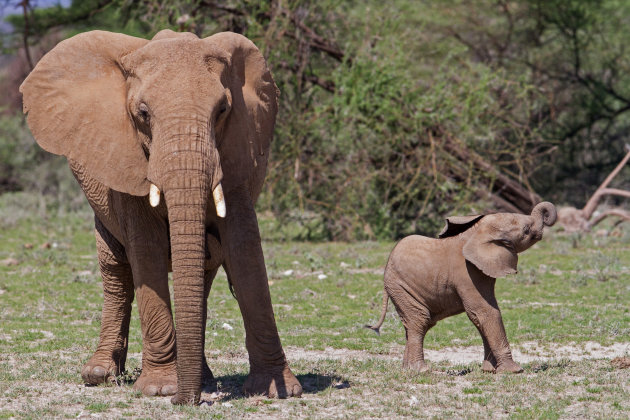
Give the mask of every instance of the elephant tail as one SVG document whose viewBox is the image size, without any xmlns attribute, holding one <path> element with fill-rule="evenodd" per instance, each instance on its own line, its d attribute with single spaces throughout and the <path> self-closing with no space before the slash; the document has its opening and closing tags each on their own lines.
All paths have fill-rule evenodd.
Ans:
<svg viewBox="0 0 630 420">
<path fill-rule="evenodd" d="M 382 325 L 385 319 L 387 311 L 389 296 L 387 292 L 388 291 L 384 289 L 383 294 L 382 305 L 382 309 L 381 316 L 379 320 L 376 325 L 371 326 L 367 325 L 363 326 L 370 329 L 374 331 L 379 335 L 380 335 L 380 328 Z"/>
</svg>

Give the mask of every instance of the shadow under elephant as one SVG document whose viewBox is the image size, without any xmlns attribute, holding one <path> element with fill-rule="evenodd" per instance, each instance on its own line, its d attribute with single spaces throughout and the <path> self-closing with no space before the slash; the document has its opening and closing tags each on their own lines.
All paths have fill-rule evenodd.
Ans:
<svg viewBox="0 0 630 420">
<path fill-rule="evenodd" d="M 224 402 L 234 400 L 249 398 L 243 391 L 243 385 L 247 377 L 245 374 L 230 374 L 216 377 L 213 382 L 203 386 L 202 393 L 208 394 L 219 393 L 223 394 L 220 400 Z M 351 386 L 349 381 L 341 376 L 337 375 L 330 375 L 315 373 L 300 374 L 296 376 L 302 385 L 303 390 L 303 394 L 317 394 L 330 388 L 341 389 L 345 389 Z M 276 384 L 277 387 L 281 389 L 283 384 Z M 280 396 L 280 398 L 285 398 L 288 396 Z"/>
</svg>

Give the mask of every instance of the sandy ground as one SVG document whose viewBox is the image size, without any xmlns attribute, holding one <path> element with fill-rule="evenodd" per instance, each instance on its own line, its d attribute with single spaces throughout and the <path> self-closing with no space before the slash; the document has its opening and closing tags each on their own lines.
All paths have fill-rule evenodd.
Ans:
<svg viewBox="0 0 630 420">
<path fill-rule="evenodd" d="M 609 346 L 603 346 L 595 342 L 586 342 L 578 344 L 552 345 L 546 345 L 542 346 L 535 342 L 526 342 L 512 346 L 513 358 L 520 363 L 529 363 L 535 361 L 545 361 L 562 359 L 576 361 L 586 359 L 605 359 L 625 356 L 630 354 L 630 343 L 616 343 Z M 402 360 L 404 346 L 392 346 L 388 354 L 373 354 L 366 351 L 328 348 L 324 350 L 307 350 L 290 346 L 285 348 L 285 352 L 289 361 L 302 359 L 312 361 L 327 359 L 339 360 L 344 359 L 366 360 L 372 358 L 388 360 Z M 455 364 L 465 364 L 481 362 L 483 355 L 483 346 L 471 346 L 467 347 L 448 347 L 438 350 L 425 349 L 425 360 L 433 362 L 449 362 Z M 246 355 L 229 356 L 230 361 L 248 362 Z M 216 353 L 211 356 L 214 356 L 219 360 L 223 359 L 223 354 Z"/>
<path fill-rule="evenodd" d="M 62 414 L 67 417 L 84 418 L 122 418 L 132 413 L 143 417 L 154 418 L 167 412 L 175 418 L 185 418 L 187 414 L 170 412 L 170 398 L 136 399 L 128 387 L 88 387 L 81 384 L 47 381 L 37 381 L 34 374 L 31 379 L 17 383 L 7 389 L 5 395 L 0 395 L 0 407 L 22 414 L 26 417 L 44 417 L 52 399 L 64 402 L 55 406 L 56 415 Z M 544 362 L 555 360 L 612 359 L 618 357 L 627 357 L 630 353 L 630 343 L 616 343 L 609 346 L 603 346 L 594 342 L 566 345 L 540 345 L 535 342 L 527 342 L 513 346 L 514 359 L 519 363 Z M 386 353 L 378 354 L 358 350 L 340 349 L 310 350 L 294 347 L 284 347 L 290 364 L 298 361 L 341 360 L 354 360 L 365 361 L 375 359 L 393 361 L 402 361 L 403 345 L 394 345 Z M 365 411 L 372 401 L 380 397 L 365 389 L 362 396 L 356 397 L 347 382 L 330 383 L 337 391 L 333 397 L 316 393 L 304 393 L 303 401 L 324 401 L 331 406 L 317 412 L 327 418 L 339 417 L 339 407 L 343 407 L 343 401 L 350 399 Z M 483 346 L 461 346 L 426 351 L 425 358 L 432 363 L 448 363 L 455 366 L 482 362 Z M 211 390 L 202 393 L 202 400 L 206 401 L 202 406 L 211 410 L 232 405 L 229 387 L 222 392 Z M 221 352 L 208 352 L 209 362 L 247 363 L 247 354 Z M 463 388 L 473 386 L 465 376 L 458 376 L 455 382 L 443 385 L 446 395 L 461 394 Z M 591 413 L 586 401 L 566 410 L 563 415 L 568 418 L 587 418 Z M 414 384 L 400 397 L 403 404 L 415 405 L 420 404 L 416 393 L 423 384 Z M 422 408 L 425 416 L 441 416 L 443 404 L 451 404 L 447 398 L 446 402 L 439 402 Z M 107 412 L 92 412 L 83 402 L 91 398 L 95 401 L 106 400 Z M 291 418 L 289 403 L 277 403 L 276 415 L 285 418 Z M 18 365 L 14 358 L 9 357 L 9 369 L 19 370 L 28 366 Z M 506 412 L 498 410 L 492 417 L 506 417 Z M 249 413 L 249 418 L 268 418 L 261 414 Z M 127 356 L 140 360 L 142 353 L 134 353 Z M 72 357 L 64 352 L 55 353 L 55 357 Z M 265 404 L 253 398 L 249 405 Z M 9 398 L 5 396 L 19 391 L 20 396 Z"/>
</svg>

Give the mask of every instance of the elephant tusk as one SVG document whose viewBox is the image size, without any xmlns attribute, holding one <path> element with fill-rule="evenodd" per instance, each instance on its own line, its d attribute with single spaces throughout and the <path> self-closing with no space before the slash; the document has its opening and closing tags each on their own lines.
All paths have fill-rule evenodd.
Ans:
<svg viewBox="0 0 630 420">
<path fill-rule="evenodd" d="M 156 207 L 159 205 L 160 201 L 160 191 L 156 185 L 152 184 L 151 183 L 150 190 L 149 199 L 151 207 Z"/>
<path fill-rule="evenodd" d="M 226 214 L 226 206 L 222 186 L 219 182 L 213 191 L 213 197 L 216 209 L 217 215 L 222 218 L 225 218 Z"/>
</svg>

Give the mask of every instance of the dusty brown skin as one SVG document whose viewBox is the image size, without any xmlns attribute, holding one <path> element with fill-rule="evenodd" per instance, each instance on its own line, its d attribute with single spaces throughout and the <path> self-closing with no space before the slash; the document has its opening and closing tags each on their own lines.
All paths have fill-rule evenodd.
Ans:
<svg viewBox="0 0 630 420">
<path fill-rule="evenodd" d="M 163 30 L 150 41 L 119 34 L 96 31 L 81 34 L 60 43 L 41 60 L 20 88 L 29 125 L 38 143 L 47 151 L 67 156 L 70 166 L 95 213 L 95 231 L 104 292 L 101 334 L 97 351 L 83 368 L 82 376 L 88 384 L 103 383 L 124 370 L 130 314 L 134 291 L 138 300 L 143 336 L 142 374 L 134 385 L 146 395 L 173 395 L 174 404 L 198 403 L 202 381 L 213 379 L 203 354 L 208 294 L 218 267 L 222 264 L 234 289 L 244 320 L 251 371 L 244 385 L 245 393 L 284 397 L 300 395 L 303 389 L 288 367 L 275 325 L 254 205 L 262 187 L 277 108 L 278 91 L 260 51 L 248 39 L 233 33 L 220 33 L 204 39 Z M 223 187 L 227 212 L 225 219 L 218 216 L 211 193 L 220 182 Z M 173 267 L 176 330 L 173 324 L 166 276 Z M 147 196 L 152 182 L 162 193 L 158 207 L 152 207 Z"/>
<path fill-rule="evenodd" d="M 447 225 L 437 239 L 414 235 L 405 238 L 398 243 L 389 257 L 384 276 L 384 293 L 381 317 L 377 324 L 370 328 L 378 332 L 385 318 L 389 297 L 393 302 L 405 328 L 407 341 L 403 361 L 404 367 L 421 371 L 429 369 L 424 359 L 423 341 L 427 331 L 443 318 L 465 312 L 481 334 L 484 350 L 483 370 L 489 372 L 522 372 L 522 368 L 513 360 L 494 290 L 496 278 L 516 273 L 518 255 L 543 238 L 543 227 L 553 225 L 557 217 L 555 207 L 550 202 L 542 202 L 534 208 L 530 216 L 510 213 L 501 213 L 481 216 L 452 217 L 447 219 Z"/>
</svg>

